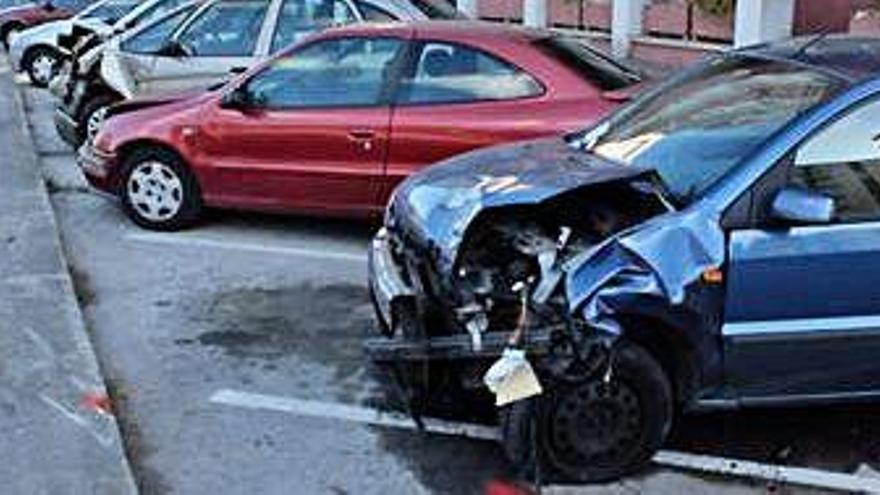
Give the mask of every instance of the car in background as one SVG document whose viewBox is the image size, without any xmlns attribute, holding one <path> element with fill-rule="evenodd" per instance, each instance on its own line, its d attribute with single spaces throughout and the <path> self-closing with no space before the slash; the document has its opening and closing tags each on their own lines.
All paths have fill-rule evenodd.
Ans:
<svg viewBox="0 0 880 495">
<path fill-rule="evenodd" d="M 0 15 L 2 15 L 3 11 L 10 8 L 15 7 L 26 4 L 32 2 L 29 0 L 0 0 Z"/>
<path fill-rule="evenodd" d="M 618 104 L 619 98 L 606 98 L 606 92 L 618 92 L 639 82 L 636 75 L 575 39 L 545 31 L 466 21 L 366 25 L 335 29 L 318 35 L 212 91 L 170 103 L 135 101 L 113 107 L 93 144 L 81 147 L 80 164 L 91 185 L 118 196 L 132 220 L 143 227 L 160 230 L 180 229 L 196 221 L 205 206 L 374 218 L 383 208 L 391 192 L 402 179 L 432 162 L 491 144 L 571 131 L 599 118 Z"/>
<path fill-rule="evenodd" d="M 71 18 L 48 22 L 10 35 L 8 54 L 14 70 L 27 72 L 32 84 L 38 87 L 46 87 L 56 72 L 63 57 L 61 50 L 57 43 L 59 36 L 69 34 L 75 24 L 86 26 L 93 30 L 109 30 L 111 26 L 138 6 L 138 0 L 101 0 L 86 8 Z"/>
<path fill-rule="evenodd" d="M 100 47 L 81 57 L 76 71 L 69 74 L 68 81 L 58 83 L 64 90 L 56 117 L 56 125 L 65 141 L 77 146 L 96 131 L 107 106 L 137 96 L 148 96 L 190 88 L 207 87 L 228 77 L 230 72 L 243 71 L 254 63 L 323 28 L 362 21 L 394 21 L 421 20 L 436 16 L 447 19 L 458 15 L 441 0 L 231 0 L 211 0 L 188 15 L 180 13 L 156 23 L 112 39 Z"/>
<path fill-rule="evenodd" d="M 42 0 L 37 3 L 29 3 L 3 10 L 0 14 L 0 39 L 3 43 L 4 48 L 8 49 L 10 34 L 47 22 L 69 18 L 90 4 L 90 0 Z"/>
<path fill-rule="evenodd" d="M 880 267 L 880 40 L 822 35 L 730 51 L 693 66 L 588 129 L 570 135 L 494 148 L 459 157 L 414 175 L 397 190 L 382 229 L 372 243 L 370 281 L 380 326 L 367 347 L 372 358 L 404 371 L 429 360 L 438 383 L 476 384 L 508 345 L 525 351 L 544 391 L 539 396 L 510 404 L 500 411 L 505 450 L 525 474 L 539 466 L 546 479 L 606 481 L 643 466 L 666 439 L 675 415 L 684 411 L 755 406 L 801 406 L 880 398 L 880 309 L 877 286 Z M 402 375 L 406 395 L 418 400 L 438 391 L 430 386 L 414 390 L 417 377 Z"/>
<path fill-rule="evenodd" d="M 32 83 L 39 87 L 46 87 L 59 70 L 63 70 L 73 54 L 73 49 L 82 38 L 90 37 L 97 41 L 150 22 L 159 18 L 185 4 L 189 0 L 104 0 L 87 8 L 69 20 L 54 21 L 23 31 L 12 38 L 9 53 L 14 67 L 26 71 L 30 75 Z"/>
</svg>

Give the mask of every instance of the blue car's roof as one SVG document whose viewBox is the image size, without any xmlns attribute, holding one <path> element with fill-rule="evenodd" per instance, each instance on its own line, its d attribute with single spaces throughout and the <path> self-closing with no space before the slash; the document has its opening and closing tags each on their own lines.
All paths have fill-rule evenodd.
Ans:
<svg viewBox="0 0 880 495">
<path fill-rule="evenodd" d="M 842 35 L 820 35 L 793 38 L 785 41 L 752 46 L 735 51 L 740 54 L 765 58 L 792 60 L 802 64 L 810 65 L 827 72 L 832 72 L 851 82 L 855 82 L 880 75 L 880 38 L 861 37 Z"/>
</svg>

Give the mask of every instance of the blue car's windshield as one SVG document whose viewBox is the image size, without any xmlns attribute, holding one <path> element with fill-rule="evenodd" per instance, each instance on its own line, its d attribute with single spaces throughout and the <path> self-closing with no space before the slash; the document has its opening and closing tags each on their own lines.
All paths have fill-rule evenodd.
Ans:
<svg viewBox="0 0 880 495">
<path fill-rule="evenodd" d="M 820 72 L 789 63 L 734 56 L 717 58 L 699 72 L 675 81 L 662 90 L 636 102 L 584 136 L 581 142 L 587 150 L 614 161 L 656 170 L 674 201 L 680 205 L 685 205 L 697 198 L 732 168 L 753 152 L 772 134 L 802 112 L 833 95 L 843 85 L 840 80 Z"/>
</svg>

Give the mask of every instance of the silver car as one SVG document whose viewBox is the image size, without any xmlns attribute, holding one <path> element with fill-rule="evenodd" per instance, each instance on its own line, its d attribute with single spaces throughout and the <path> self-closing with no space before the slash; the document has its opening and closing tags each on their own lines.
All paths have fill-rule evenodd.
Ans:
<svg viewBox="0 0 880 495">
<path fill-rule="evenodd" d="M 113 103 L 132 98 L 208 86 L 222 80 L 232 72 L 243 70 L 256 62 L 310 34 L 324 28 L 362 21 L 389 22 L 459 17 L 454 7 L 445 0 L 209 0 L 188 14 L 180 13 L 114 38 L 80 57 L 77 70 L 66 77 L 75 79 L 52 83 L 62 102 L 56 114 L 56 125 L 62 137 L 76 147 L 96 132 L 107 107 Z"/>
<path fill-rule="evenodd" d="M 152 5 L 170 0 L 148 0 L 139 4 L 138 0 L 102 0 L 91 5 L 71 18 L 48 22 L 12 34 L 9 38 L 9 58 L 14 68 L 28 73 L 33 84 L 39 87 L 45 87 L 55 74 L 65 54 L 63 49 L 58 46 L 58 36 L 70 34 L 74 25 L 80 25 L 91 31 L 102 32 L 111 32 L 115 24 L 124 18 L 135 17 L 152 10 Z"/>
<path fill-rule="evenodd" d="M 411 20 L 426 19 L 427 15 L 412 4 L 399 0 L 217 0 L 207 3 L 158 44 L 150 32 L 110 41 L 105 48 L 102 65 L 102 74 L 106 83 L 126 98 L 209 85 L 226 76 L 231 70 L 244 69 L 256 61 L 322 28 L 366 20 Z"/>
<path fill-rule="evenodd" d="M 186 0 L 102 0 L 90 6 L 72 18 L 47 23 L 13 34 L 10 38 L 9 54 L 13 67 L 28 73 L 33 84 L 39 87 L 46 87 L 58 70 L 64 57 L 69 54 L 58 42 L 60 36 L 70 35 L 75 26 L 102 36 L 107 36 L 155 19 L 183 4 Z"/>
</svg>

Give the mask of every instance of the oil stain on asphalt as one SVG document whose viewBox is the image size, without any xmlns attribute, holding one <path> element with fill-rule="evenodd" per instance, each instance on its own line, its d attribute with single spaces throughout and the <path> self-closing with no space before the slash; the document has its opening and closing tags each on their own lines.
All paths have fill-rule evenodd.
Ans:
<svg viewBox="0 0 880 495">
<path fill-rule="evenodd" d="M 272 288 L 238 288 L 215 294 L 193 318 L 205 331 L 191 340 L 182 339 L 177 342 L 185 345 L 195 343 L 220 350 L 230 357 L 271 361 L 293 355 L 303 357 L 335 367 L 337 375 L 342 378 L 355 374 L 363 366 L 364 360 L 361 345 L 362 339 L 373 325 L 373 314 L 366 287 L 350 284 L 338 284 L 322 286 L 305 284 L 292 287 Z"/>
<path fill-rule="evenodd" d="M 195 303 L 191 317 L 204 331 L 192 339 L 180 339 L 178 344 L 203 346 L 223 352 L 226 356 L 247 362 L 255 360 L 265 361 L 265 365 L 285 367 L 284 358 L 291 356 L 302 357 L 334 368 L 338 380 L 367 382 L 375 379 L 375 370 L 370 369 L 362 350 L 362 340 L 374 325 L 372 305 L 366 287 L 349 284 L 338 284 L 322 286 L 304 284 L 299 286 L 266 289 L 256 288 L 239 288 L 217 293 L 209 298 Z M 379 447 L 406 463 L 423 484 L 433 493 L 481 493 L 483 483 L 508 469 L 499 448 L 492 443 L 414 434 L 410 432 L 376 429 Z M 369 405 L 385 409 L 397 409 L 380 390 L 365 400 Z M 338 397 L 349 403 L 351 398 Z M 371 388 L 367 383 L 362 383 L 363 388 Z"/>
</svg>

